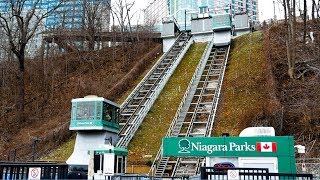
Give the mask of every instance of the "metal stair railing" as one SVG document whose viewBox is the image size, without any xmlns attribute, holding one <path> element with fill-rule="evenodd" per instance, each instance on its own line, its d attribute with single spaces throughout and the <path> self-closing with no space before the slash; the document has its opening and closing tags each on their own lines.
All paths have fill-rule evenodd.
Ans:
<svg viewBox="0 0 320 180">
<path fill-rule="evenodd" d="M 133 133 L 137 130 L 139 126 L 142 121 L 143 117 L 141 119 L 140 115 L 142 112 L 142 115 L 148 113 L 146 112 L 150 109 L 149 104 L 150 106 L 153 102 L 154 98 L 154 92 L 158 92 L 155 86 L 154 88 L 155 84 L 162 86 L 162 80 L 163 76 L 166 77 L 167 72 L 163 71 L 158 78 L 157 81 L 159 80 L 159 82 L 155 82 L 153 85 L 145 95 L 138 105 L 137 107 L 132 113 L 128 119 L 130 119 L 129 120 L 122 129 L 120 133 L 121 134 L 122 134 L 122 137 L 118 143 L 119 147 L 121 144 L 121 147 L 125 147 L 132 137 L 127 137 L 127 133 L 129 136 L 133 136 Z M 162 57 L 154 68 L 150 72 L 142 82 L 142 86 L 148 81 L 150 76 L 153 75 L 154 72 L 159 69 L 159 65 L 160 67 L 163 59 L 164 61 L 168 55 L 173 52 L 174 54 L 174 49 L 178 42 L 179 43 L 182 35 L 181 34 L 169 51 L 163 56 Z M 185 45 L 187 41 L 185 41 L 182 46 L 179 45 L 181 50 L 185 47 Z M 136 113 L 138 109 L 140 111 L 138 115 L 138 122 L 136 118 Z M 139 93 L 141 88 L 137 88 L 139 89 L 131 96 L 135 96 L 135 93 Z M 175 58 L 179 56 L 181 52 L 175 54 Z M 171 62 L 177 59 L 171 58 Z M 126 129 L 128 128 L 125 127 L 132 127 L 134 124 L 133 128 Z M 141 103 L 144 102 L 143 107 L 142 107 Z M 123 134 L 123 131 L 127 132 L 126 133 L 126 134 Z M 123 112 L 127 109 L 123 108 Z M 170 69 L 168 66 L 166 69 Z M 136 97 L 131 98 L 134 100 L 135 98 Z M 148 102 L 151 100 L 151 103 Z"/>
<path fill-rule="evenodd" d="M 198 96 L 197 100 L 194 112 L 193 111 L 192 117 L 190 122 L 185 136 L 189 136 L 191 133 L 192 129 L 194 125 L 195 117 L 197 114 L 197 110 L 202 100 L 203 96 L 205 93 L 205 86 L 209 85 L 208 84 L 209 79 L 211 70 L 213 69 L 212 64 L 216 64 L 215 63 L 217 52 L 217 50 L 213 48 L 212 48 L 210 52 L 210 55 L 211 55 L 212 52 L 213 54 L 211 61 L 208 60 L 210 64 L 209 68 L 206 73 L 207 73 L 200 91 L 199 98 Z M 181 164 L 184 164 L 180 162 L 187 160 L 189 158 L 178 158 L 176 164 L 175 162 L 175 167 L 172 174 L 172 177 L 176 176 L 180 174 L 181 174 L 181 169 L 185 168 L 189 165 L 182 166 Z M 197 172 L 198 162 L 200 162 L 200 158 L 194 158 L 193 161 L 193 169 L 191 169 L 189 166 L 190 171 L 187 171 L 187 173 L 191 171 L 192 170 L 195 170 L 192 172 Z M 199 88 L 199 83 L 198 86 L 195 88 Z M 210 58 L 212 56 L 208 57 Z M 203 76 L 203 71 L 202 74 Z M 213 51 L 214 49 L 214 53 Z"/>
<path fill-rule="evenodd" d="M 218 91 L 215 92 L 214 97 L 212 104 L 213 105 L 208 119 L 207 125 L 211 125 L 210 126 L 206 126 L 206 132 L 205 136 L 208 136 L 207 132 L 208 132 L 208 129 L 212 128 L 214 120 L 212 114 L 215 114 L 218 102 L 217 98 L 220 96 L 218 94 L 221 88 L 223 78 L 221 77 L 224 76 L 224 72 L 226 64 L 230 46 L 226 50 L 224 54 L 223 61 L 224 61 L 223 66 L 219 73 L 219 78 L 218 82 L 219 82 L 217 87 Z M 196 173 L 199 172 L 200 162 L 201 162 L 203 158 L 197 158 L 197 159 L 196 163 L 191 167 L 194 167 Z M 182 160 L 187 159 L 185 158 L 178 158 L 175 167 L 177 167 L 181 168 L 183 166 L 180 166 Z M 180 169 L 176 168 L 175 168 L 172 174 L 172 177 L 176 176 L 178 174 L 178 175 L 182 173 L 178 172 L 179 173 L 175 172 Z M 190 134 L 191 130 L 190 130 L 193 126 L 193 122 L 190 122 L 190 123 L 186 137 L 187 136 Z M 219 58 L 216 58 L 217 54 L 219 51 L 219 49 L 217 49 L 216 54 L 214 60 L 216 60 Z M 212 133 L 210 132 L 208 133 L 210 134 Z M 211 62 L 214 63 L 214 61 Z M 220 58 L 219 60 L 221 60 Z M 196 175 L 195 173 L 194 175 Z"/>
<path fill-rule="evenodd" d="M 212 128 L 213 130 L 213 124 L 215 123 L 213 123 L 216 116 L 218 104 L 219 102 L 220 96 L 222 85 L 224 79 L 225 69 L 226 71 L 227 62 L 229 55 L 230 50 L 230 46 L 228 46 L 226 55 L 223 67 L 222 73 L 219 78 L 218 85 L 218 90 L 215 94 L 215 99 L 214 97 L 215 103 L 214 101 L 215 105 L 214 103 L 213 115 L 212 113 L 210 118 L 209 116 L 209 120 L 213 121 L 208 123 L 210 123 L 210 125 L 209 132 L 206 132 L 206 136 L 209 137 L 211 136 Z"/>
<path fill-rule="evenodd" d="M 210 52 L 209 55 L 212 60 L 210 60 L 210 67 L 207 71 L 206 77 L 198 99 L 198 102 L 194 110 L 191 121 L 189 124 L 188 130 L 185 136 L 189 135 L 195 124 L 193 122 L 194 116 L 197 112 L 197 108 L 201 99 L 203 90 L 207 84 L 206 82 L 218 81 L 215 92 L 210 96 L 213 96 L 213 101 L 209 104 L 211 104 L 211 108 L 210 113 L 208 119 L 206 123 L 205 132 L 202 136 L 207 136 L 211 135 L 211 131 L 212 129 L 217 107 L 223 79 L 225 69 L 229 52 L 230 46 L 228 48 L 224 48 L 222 52 L 219 46 L 217 49 L 210 48 Z M 200 164 L 203 160 L 203 158 L 192 158 L 191 161 L 186 158 L 177 158 L 175 161 L 175 165 L 171 175 L 173 177 L 176 175 L 182 175 L 181 172 L 192 173 L 198 173 L 200 166 Z M 162 169 L 158 170 L 158 164 L 162 163 L 167 165 L 169 157 L 161 157 L 162 149 L 160 149 L 152 166 L 150 172 L 155 172 L 159 175 L 162 176 L 165 170 L 165 167 L 162 167 Z M 166 136 L 167 137 L 172 135 L 171 133 L 176 125 L 182 109 L 188 96 L 191 90 L 191 87 L 194 88 L 191 81 L 187 89 L 188 93 L 186 92 L 177 112 L 174 120 L 171 124 Z M 214 67 L 217 61 L 223 61 L 222 64 L 218 63 L 218 66 L 223 66 L 219 69 L 218 74 L 219 75 L 218 80 L 208 80 L 211 74 L 216 71 Z M 214 49 L 214 55 L 211 57 L 210 55 Z M 179 164 L 186 165 L 181 167 L 180 168 Z M 200 77 L 204 74 L 201 72 Z M 206 60 L 207 61 L 209 60 L 209 56 Z M 217 53 L 224 53 L 222 55 Z M 194 76 L 199 73 L 195 73 Z M 184 170 L 187 168 L 189 170 Z M 195 88 L 199 88 L 198 86 Z"/>
<path fill-rule="evenodd" d="M 199 75 L 198 75 L 200 71 L 202 71 L 210 53 L 207 52 L 212 49 L 213 43 L 213 41 L 210 41 L 207 45 L 199 63 L 198 64 L 194 74 L 188 86 L 180 104 L 173 120 L 165 136 L 166 137 L 172 136 L 171 135 L 171 133 L 175 125 L 177 120 L 180 115 L 182 108 L 185 104 L 187 98 L 192 87 L 194 82 L 195 82 Z M 149 174 L 151 173 L 152 174 L 157 172 L 154 170 L 158 169 L 158 164 L 160 164 L 162 159 L 161 153 L 162 155 L 162 149 L 160 148 L 157 154 L 149 172 Z M 160 160 L 158 163 L 157 160 Z M 165 160 L 168 161 L 168 160 L 169 159 Z M 201 77 L 201 72 L 200 75 Z"/>
<path fill-rule="evenodd" d="M 136 98 L 135 95 L 140 92 L 141 88 L 145 85 L 145 83 L 151 79 L 150 77 L 155 74 L 156 70 L 163 69 L 168 70 L 162 72 L 158 78 L 153 84 L 149 90 L 144 96 L 138 105 L 134 105 L 137 107 L 135 108 L 130 116 L 125 124 L 121 129 L 120 133 L 120 139 L 117 144 L 118 147 L 126 147 L 132 138 L 142 122 L 147 113 L 165 85 L 168 80 L 173 73 L 175 69 L 180 62 L 186 52 L 189 48 L 193 42 L 191 36 L 187 34 L 181 33 L 175 42 L 169 50 L 163 55 L 152 69 L 139 84 L 135 89 L 129 96 L 121 107 L 123 113 L 129 105 L 131 101 L 132 101 Z M 163 61 L 169 60 L 167 59 L 171 59 L 169 64 L 165 63 L 166 68 L 160 67 Z M 177 46 L 179 47 L 177 52 Z M 170 58 L 166 58 L 169 56 Z"/>
<path fill-rule="evenodd" d="M 122 109 L 126 106 L 127 106 L 130 101 L 135 94 L 139 91 L 141 87 L 144 83 L 152 74 L 156 68 L 156 67 L 160 65 L 164 58 L 165 57 L 167 56 L 172 49 L 173 47 L 183 34 L 182 32 L 177 38 L 171 48 L 160 57 L 160 58 L 147 74 L 139 83 L 135 88 L 129 95 L 126 99 L 121 105 L 121 109 Z"/>
<path fill-rule="evenodd" d="M 171 133 L 174 128 L 174 125 L 178 122 L 176 122 L 179 117 L 181 113 L 182 107 L 184 106 L 190 91 L 192 87 L 194 82 L 195 82 L 199 75 L 198 74 L 198 73 L 203 65 L 204 64 L 206 64 L 206 62 L 210 53 L 208 55 L 208 50 L 212 48 L 213 44 L 213 43 L 211 40 L 206 47 L 206 48 L 197 67 L 193 76 L 188 86 L 180 104 L 173 120 L 165 137 L 167 137 L 171 136 Z"/>
</svg>

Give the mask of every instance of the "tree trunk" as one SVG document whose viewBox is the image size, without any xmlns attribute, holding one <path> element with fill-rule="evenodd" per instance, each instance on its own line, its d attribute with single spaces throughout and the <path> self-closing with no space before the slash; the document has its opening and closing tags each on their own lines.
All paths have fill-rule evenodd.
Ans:
<svg viewBox="0 0 320 180">
<path fill-rule="evenodd" d="M 94 28 L 93 26 L 95 25 L 88 25 L 90 26 L 88 32 L 89 40 L 88 45 L 89 51 L 93 51 L 95 48 L 95 33 Z"/>
<path fill-rule="evenodd" d="M 286 42 L 287 48 L 287 54 L 288 70 L 288 74 L 292 80 L 294 77 L 294 64 L 295 66 L 294 58 L 295 58 L 294 54 L 294 50 L 293 46 L 295 45 L 294 36 L 295 31 L 294 30 L 295 25 L 294 20 L 293 14 L 295 14 L 295 13 L 291 11 L 294 11 L 294 4 L 292 10 L 291 8 L 289 0 L 284 0 L 286 4 L 287 14 L 288 14 L 287 33 L 287 44 Z"/>
<path fill-rule="evenodd" d="M 24 77 L 25 73 L 24 60 L 24 55 L 22 56 L 18 56 L 19 64 L 19 69 L 17 77 L 18 83 L 18 96 L 16 100 L 17 110 L 17 122 L 25 122 L 24 109 L 25 111 L 25 88 Z"/>
<path fill-rule="evenodd" d="M 320 6 L 319 8 L 320 4 L 320 0 L 319 0 L 317 5 L 316 8 L 317 6 L 316 10 L 317 14 L 317 18 L 320 18 L 319 14 L 319 10 Z"/>
<path fill-rule="evenodd" d="M 303 41 L 304 45 L 306 43 L 306 39 L 307 29 L 307 23 L 306 25 L 307 17 L 307 0 L 304 0 L 304 15 L 303 13 L 304 17 L 304 28 Z"/>
<path fill-rule="evenodd" d="M 289 66 L 289 69 L 292 68 L 292 74 L 293 76 L 290 76 L 291 80 L 294 76 L 295 62 L 296 56 L 296 29 L 297 25 L 296 16 L 296 0 L 292 0 L 293 12 L 292 18 L 293 16 L 292 21 L 293 21 L 292 24 L 291 29 L 292 27 L 291 34 L 291 38 L 292 44 L 290 44 L 292 53 L 291 66 L 290 68 Z"/>
<path fill-rule="evenodd" d="M 312 20 L 315 20 L 315 7 L 316 5 L 315 0 L 312 0 L 312 13 L 311 11 Z"/>
<path fill-rule="evenodd" d="M 283 0 L 284 16 L 285 20 L 285 25 L 287 26 L 288 25 L 287 12 L 286 4 L 286 0 Z"/>
</svg>

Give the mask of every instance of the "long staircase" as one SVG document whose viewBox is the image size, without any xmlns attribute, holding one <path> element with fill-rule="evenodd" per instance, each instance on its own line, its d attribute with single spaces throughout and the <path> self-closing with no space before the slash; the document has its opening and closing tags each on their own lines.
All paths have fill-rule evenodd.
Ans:
<svg viewBox="0 0 320 180">
<path fill-rule="evenodd" d="M 128 144 L 132 138 L 150 109 L 156 99 L 162 90 L 168 80 L 173 73 L 175 69 L 192 43 L 192 39 L 190 34 L 182 32 L 178 37 L 172 46 L 158 61 L 144 78 L 137 86 L 121 106 L 120 113 L 121 113 L 120 128 L 120 138 L 116 146 L 126 148 Z"/>
<path fill-rule="evenodd" d="M 211 133 L 218 104 L 221 87 L 223 80 L 226 64 L 230 46 L 214 47 L 214 41 L 211 41 L 207 46 L 194 75 L 189 85 L 173 121 L 165 137 L 204 137 L 211 136 Z M 201 164 L 204 160 L 204 158 L 197 158 L 193 157 L 187 158 L 165 157 L 162 156 L 162 152 L 160 148 L 149 173 L 157 177 L 172 176 L 170 177 L 193 176 L 198 174 Z"/>
</svg>

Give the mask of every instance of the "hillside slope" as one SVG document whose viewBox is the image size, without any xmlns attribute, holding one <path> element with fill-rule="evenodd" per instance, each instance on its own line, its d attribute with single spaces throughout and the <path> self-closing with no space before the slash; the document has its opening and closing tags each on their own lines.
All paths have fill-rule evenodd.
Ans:
<svg viewBox="0 0 320 180">
<path fill-rule="evenodd" d="M 127 45 L 125 51 L 120 48 L 109 48 L 97 51 L 89 52 L 81 52 L 58 55 L 54 55 L 41 61 L 37 59 L 27 61 L 26 69 L 27 73 L 26 80 L 26 109 L 24 122 L 18 122 L 15 118 L 15 112 L 11 111 L 1 114 L 0 127 L 1 138 L 0 149 L 0 160 L 13 159 L 14 151 L 16 154 L 16 160 L 31 160 L 31 146 L 33 139 L 39 138 L 36 148 L 38 157 L 43 154 L 50 152 L 53 148 L 62 143 L 72 135 L 68 128 L 70 117 L 71 98 L 83 97 L 89 94 L 93 94 L 113 100 L 121 97 L 128 90 L 134 86 L 133 79 L 144 71 L 148 65 L 152 64 L 156 57 L 162 50 L 161 45 L 150 42 L 140 42 L 135 44 Z M 14 62 L 7 62 L 5 61 L 0 64 L 3 68 L 11 66 L 6 72 L 13 71 L 12 73 L 1 73 L 1 79 L 11 80 L 11 84 L 1 84 L 0 102 L 3 108 L 9 105 L 14 99 L 16 82 L 14 80 L 14 70 L 15 66 Z"/>
<path fill-rule="evenodd" d="M 295 47 L 297 52 L 296 67 L 296 77 L 291 80 L 287 73 L 288 70 L 286 56 L 285 28 L 283 24 L 276 24 L 261 32 L 257 32 L 241 36 L 232 41 L 232 47 L 225 77 L 219 107 L 219 112 L 215 122 L 213 134 L 219 136 L 223 133 L 227 132 L 231 135 L 238 136 L 242 129 L 251 126 L 271 126 L 275 128 L 277 135 L 290 135 L 294 136 L 296 144 L 301 144 L 306 146 L 306 157 L 311 158 L 320 157 L 320 144 L 319 140 L 320 136 L 320 90 L 320 60 L 319 56 L 320 50 L 320 35 L 319 24 L 308 22 L 308 33 L 313 32 L 315 38 L 313 42 L 309 38 L 307 44 L 302 44 L 302 38 L 299 38 Z M 302 35 L 302 26 L 299 26 L 297 34 Z"/>
<path fill-rule="evenodd" d="M 296 144 L 301 144 L 306 146 L 306 158 L 320 158 L 320 72 L 320 23 L 316 21 L 309 21 L 307 24 L 307 33 L 308 35 L 306 43 L 303 43 L 303 24 L 297 24 L 297 41 L 294 47 L 296 51 L 295 77 L 294 79 L 290 79 L 287 73 L 288 69 L 286 57 L 286 41 L 285 26 L 282 24 L 276 24 L 265 30 L 265 35 L 264 39 L 265 49 L 272 66 L 272 70 L 274 74 L 276 82 L 276 91 L 278 99 L 281 101 L 282 116 L 281 121 L 283 125 L 279 133 L 282 135 L 291 135 L 295 136 Z M 311 32 L 313 37 L 310 36 Z"/>
<path fill-rule="evenodd" d="M 198 64 L 204 50 L 206 46 L 206 43 L 197 43 L 192 45 L 185 55 L 161 93 L 145 118 L 142 124 L 139 128 L 136 134 L 130 143 L 128 147 L 129 152 L 128 163 L 130 165 L 139 165 L 150 164 L 156 155 L 161 145 L 161 139 L 166 133 L 173 119 L 195 70 Z"/>
<path fill-rule="evenodd" d="M 252 126 L 276 126 L 277 121 L 277 110 L 280 106 L 280 102 L 275 98 L 275 88 L 270 63 L 265 56 L 263 46 L 263 35 L 261 31 L 241 36 L 233 40 L 222 89 L 221 99 L 218 106 L 219 112 L 215 121 L 214 128 L 212 133 L 216 136 L 219 136 L 223 133 L 229 133 L 233 136 L 238 136 L 239 134 L 244 128 Z"/>
</svg>

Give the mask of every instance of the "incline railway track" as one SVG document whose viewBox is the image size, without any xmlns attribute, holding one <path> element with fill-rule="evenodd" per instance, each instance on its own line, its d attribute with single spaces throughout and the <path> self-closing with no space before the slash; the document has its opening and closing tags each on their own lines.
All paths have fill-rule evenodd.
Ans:
<svg viewBox="0 0 320 180">
<path fill-rule="evenodd" d="M 147 113 L 162 90 L 168 80 L 173 73 L 175 69 L 190 46 L 192 42 L 190 33 L 181 33 L 176 40 L 173 45 L 160 59 L 153 67 L 145 77 L 133 91 L 122 105 L 120 111 L 121 115 L 120 126 L 120 139 L 117 144 L 117 147 L 121 147 L 126 148 L 128 144 L 132 138 L 142 122 Z"/>
<path fill-rule="evenodd" d="M 171 125 L 166 136 L 167 137 L 206 137 L 211 136 L 212 129 L 219 99 L 220 91 L 223 79 L 227 60 L 230 46 L 226 46 L 214 47 L 211 41 L 207 46 L 196 71 L 190 83 L 183 100 Z M 187 176 L 194 176 L 199 172 L 201 163 L 203 162 L 204 158 L 187 158 L 165 157 L 162 156 L 161 147 L 151 168 L 150 173 L 157 177 L 168 176 L 176 177 Z"/>
</svg>

